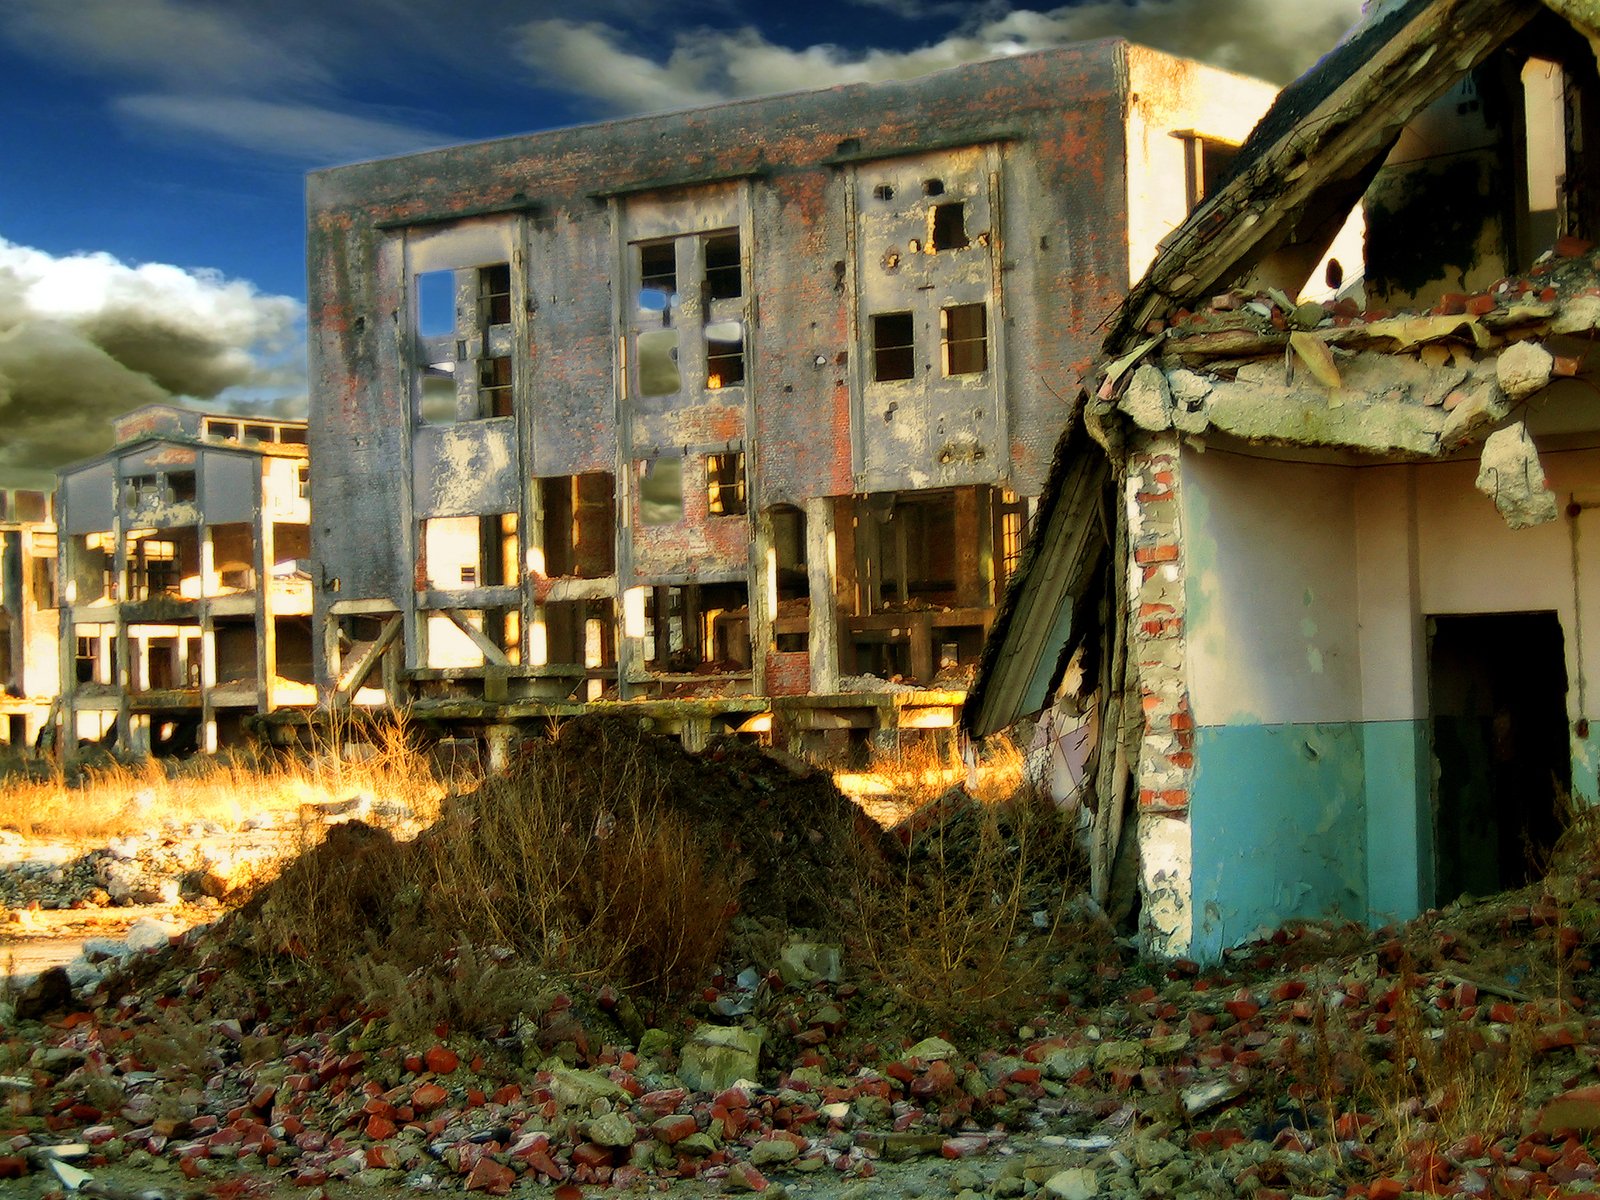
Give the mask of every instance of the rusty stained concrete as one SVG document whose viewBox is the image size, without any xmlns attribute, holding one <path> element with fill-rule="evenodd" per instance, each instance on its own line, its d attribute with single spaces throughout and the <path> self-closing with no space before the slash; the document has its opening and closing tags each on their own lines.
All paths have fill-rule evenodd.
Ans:
<svg viewBox="0 0 1600 1200">
<path fill-rule="evenodd" d="M 308 182 L 311 366 L 319 686 L 325 698 L 501 704 L 715 693 L 835 691 L 842 676 L 914 662 L 924 687 L 954 645 L 961 666 L 977 655 L 968 632 L 986 629 L 1005 579 L 999 548 L 1042 486 L 1054 434 L 1067 412 L 1062 385 L 1089 361 L 1106 311 L 1179 211 L 1164 210 L 1183 129 L 1236 143 L 1272 95 L 1264 86 L 1111 40 L 961 67 L 921 79 L 769 98 L 489 142 L 313 173 Z M 441 521 L 493 515 L 505 544 L 461 531 L 448 590 L 438 587 Z M 610 528 L 550 500 L 577 480 L 608 480 L 615 506 Z M 873 318 L 910 314 L 910 367 L 884 378 Z M 613 539 L 606 571 L 562 575 L 555 563 L 599 535 Z M 743 456 L 742 496 L 730 507 L 706 478 L 712 456 Z M 423 327 L 433 272 L 452 272 L 453 323 Z M 738 344 L 744 378 L 712 381 Z M 966 331 L 952 371 L 951 319 Z"/>
<path fill-rule="evenodd" d="M 56 654 L 61 684 L 57 722 L 63 747 L 70 756 L 80 739 L 114 737 L 119 745 L 152 752 L 211 749 L 239 739 L 243 715 L 314 702 L 310 617 L 308 459 L 305 422 L 240 418 L 155 404 L 117 421 L 110 452 L 61 469 L 57 499 L 61 620 Z"/>
</svg>

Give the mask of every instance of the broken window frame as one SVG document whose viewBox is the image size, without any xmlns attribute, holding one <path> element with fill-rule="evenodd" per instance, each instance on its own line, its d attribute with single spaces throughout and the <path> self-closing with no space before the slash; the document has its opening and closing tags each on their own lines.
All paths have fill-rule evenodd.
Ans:
<svg viewBox="0 0 1600 1200">
<path fill-rule="evenodd" d="M 987 316 L 987 305 L 981 302 L 948 305 L 941 308 L 941 358 L 944 376 L 949 377 L 984 374 L 989 366 Z M 975 315 L 977 319 L 977 334 L 956 327 Z"/>
<path fill-rule="evenodd" d="M 928 243 L 929 250 L 933 252 L 967 249 L 972 243 L 966 229 L 966 203 L 960 199 L 933 204 L 930 209 Z"/>
<path fill-rule="evenodd" d="M 667 526 L 681 523 L 685 516 L 685 498 L 683 486 L 683 457 L 676 455 L 663 455 L 640 461 L 638 472 L 638 488 L 639 500 L 638 523 L 643 526 Z M 660 492 L 657 496 L 648 495 L 652 491 Z"/>
<path fill-rule="evenodd" d="M 742 450 L 708 454 L 704 459 L 708 516 L 713 517 L 744 516 L 748 513 L 746 483 L 745 456 Z"/>
<path fill-rule="evenodd" d="M 502 346 L 509 331 L 515 297 L 514 273 L 508 259 L 418 272 L 411 277 L 414 306 L 414 420 L 418 425 L 441 426 L 515 415 L 516 354 L 491 354 L 491 341 Z M 444 314 L 428 315 L 442 303 L 442 296 L 427 297 L 443 287 L 442 281 L 429 287 L 426 282 L 438 276 L 451 280 L 451 323 L 447 328 L 435 324 Z"/>
<path fill-rule="evenodd" d="M 910 380 L 916 378 L 915 316 L 910 310 L 897 310 L 888 312 L 871 314 L 869 319 L 872 342 L 872 381 L 878 383 Z M 904 331 L 899 330 L 903 321 Z"/>
</svg>

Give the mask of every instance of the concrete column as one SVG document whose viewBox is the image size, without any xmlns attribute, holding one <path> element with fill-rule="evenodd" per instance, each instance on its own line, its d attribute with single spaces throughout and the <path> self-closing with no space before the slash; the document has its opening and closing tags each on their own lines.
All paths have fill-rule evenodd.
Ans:
<svg viewBox="0 0 1600 1200">
<path fill-rule="evenodd" d="M 275 702 L 273 683 L 276 666 L 273 590 L 270 569 L 275 559 L 274 532 L 272 520 L 266 514 L 258 491 L 256 514 L 258 528 L 255 540 L 254 561 L 257 584 L 255 610 L 256 644 L 257 710 L 263 713 L 271 711 Z"/>
<path fill-rule="evenodd" d="M 828 695 L 839 690 L 839 649 L 837 592 L 838 570 L 838 550 L 835 526 L 835 503 L 832 497 L 816 497 L 805 501 L 807 574 L 810 597 L 808 637 L 810 676 L 810 691 Z"/>
<path fill-rule="evenodd" d="M 488 770 L 495 773 L 502 773 L 509 769 L 518 734 L 517 726 L 503 724 L 490 726 L 485 731 Z"/>
</svg>

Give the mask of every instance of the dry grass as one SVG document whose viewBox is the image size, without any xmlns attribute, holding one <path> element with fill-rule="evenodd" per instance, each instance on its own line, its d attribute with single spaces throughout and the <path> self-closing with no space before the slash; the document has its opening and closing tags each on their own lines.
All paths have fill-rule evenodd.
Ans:
<svg viewBox="0 0 1600 1200">
<path fill-rule="evenodd" d="M 1311 1077 L 1315 1082 L 1312 1122 L 1321 1126 L 1327 1150 L 1342 1160 L 1351 1146 L 1361 1145 L 1366 1168 L 1409 1175 L 1416 1181 L 1426 1177 L 1432 1163 L 1446 1156 L 1460 1157 L 1463 1139 L 1476 1138 L 1486 1148 L 1519 1127 L 1531 1083 L 1534 1037 L 1527 1021 L 1512 1023 L 1504 1032 L 1453 1020 L 1434 1020 L 1416 997 L 1421 982 L 1407 967 L 1400 972 L 1388 1018 L 1392 1025 L 1386 1033 L 1373 1036 L 1351 1026 L 1343 1011 L 1318 1003 L 1311 1032 Z"/>
<path fill-rule="evenodd" d="M 984 803 L 996 803 L 1017 794 L 1024 785 L 1024 754 L 1007 733 L 989 738 L 977 749 L 947 730 L 902 731 L 890 745 L 874 747 L 863 770 L 834 773 L 841 791 L 855 799 L 875 821 L 888 828 L 959 785 Z"/>
<path fill-rule="evenodd" d="M 55 766 L 44 772 L 15 773 L 0 782 L 0 825 L 31 836 L 83 841 L 144 831 L 170 823 L 213 822 L 231 830 L 250 817 L 264 813 L 279 818 L 298 813 L 303 805 L 365 793 L 404 805 L 424 821 L 437 811 L 444 792 L 403 719 L 364 726 L 359 732 L 346 721 L 321 729 L 309 754 L 241 755 L 165 762 L 148 759 L 128 764 L 110 758 L 66 772 Z M 345 751 L 354 743 L 365 750 L 354 758 Z"/>
</svg>

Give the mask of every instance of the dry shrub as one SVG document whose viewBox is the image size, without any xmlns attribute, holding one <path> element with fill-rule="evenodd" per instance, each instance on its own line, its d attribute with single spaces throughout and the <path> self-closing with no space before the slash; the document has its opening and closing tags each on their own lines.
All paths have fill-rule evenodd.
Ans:
<svg viewBox="0 0 1600 1200">
<path fill-rule="evenodd" d="M 896 871 L 888 877 L 862 870 L 856 896 L 859 943 L 871 968 L 913 1014 L 937 1027 L 973 1025 L 1014 1015 L 1019 1003 L 1042 990 L 1066 907 L 1079 891 L 1084 877 L 1071 823 L 1050 801 L 1026 786 L 1004 800 L 984 802 L 949 792 L 907 823 L 918 827 Z"/>
<path fill-rule="evenodd" d="M 670 1000 L 705 977 L 723 947 L 745 875 L 742 861 L 718 845 L 718 829 L 690 822 L 656 755 L 671 746 L 614 723 L 585 718 L 566 727 L 558 741 L 528 742 L 512 772 L 446 804 L 437 822 L 409 844 L 359 824 L 335 826 L 324 843 L 295 859 L 252 906 L 255 947 L 272 955 L 287 954 L 363 1003 L 403 987 L 410 996 L 402 1010 L 388 1005 L 390 1020 L 414 1026 L 445 1020 L 468 1024 L 506 1020 L 518 1003 L 529 1004 L 544 973 L 619 985 L 650 999 Z"/>
</svg>

